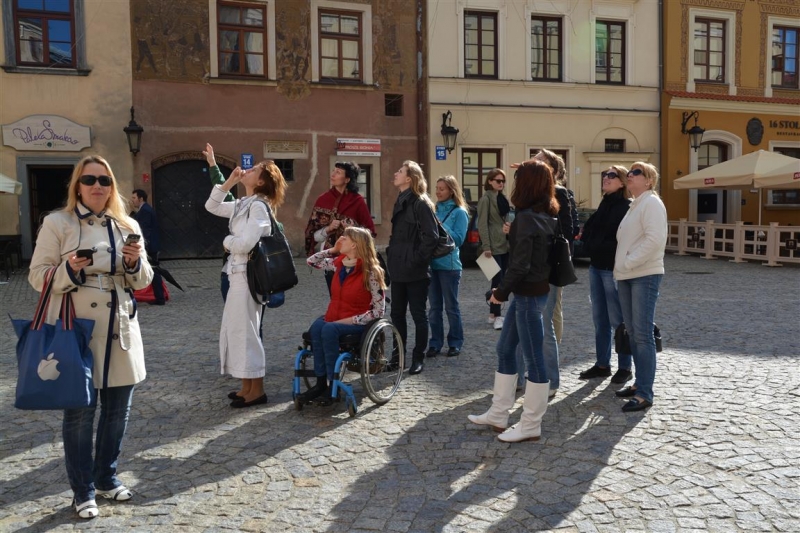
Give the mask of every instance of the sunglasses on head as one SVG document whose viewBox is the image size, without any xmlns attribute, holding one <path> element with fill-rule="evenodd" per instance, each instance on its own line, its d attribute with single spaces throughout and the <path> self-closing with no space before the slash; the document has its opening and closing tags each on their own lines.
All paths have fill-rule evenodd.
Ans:
<svg viewBox="0 0 800 533">
<path fill-rule="evenodd" d="M 89 175 L 82 175 L 79 179 L 80 183 L 84 185 L 91 186 L 95 185 L 98 181 L 100 185 L 104 187 L 109 187 L 112 183 L 112 177 L 104 175 L 99 176 Z"/>
<path fill-rule="evenodd" d="M 613 171 L 605 171 L 601 172 L 601 177 L 604 178 L 609 177 L 607 178 L 614 179 L 619 178 L 619 174 Z"/>
<path fill-rule="evenodd" d="M 643 172 L 641 169 L 637 168 L 630 171 L 629 170 L 628 176 L 638 176 L 643 174 Z"/>
</svg>

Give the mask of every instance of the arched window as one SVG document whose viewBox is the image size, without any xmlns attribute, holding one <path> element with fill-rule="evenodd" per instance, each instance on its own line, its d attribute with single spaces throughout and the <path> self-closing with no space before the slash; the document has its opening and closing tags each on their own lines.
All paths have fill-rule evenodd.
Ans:
<svg viewBox="0 0 800 533">
<path fill-rule="evenodd" d="M 697 152 L 698 171 L 708 167 L 729 160 L 729 144 L 713 141 L 712 142 L 703 142 Z"/>
</svg>

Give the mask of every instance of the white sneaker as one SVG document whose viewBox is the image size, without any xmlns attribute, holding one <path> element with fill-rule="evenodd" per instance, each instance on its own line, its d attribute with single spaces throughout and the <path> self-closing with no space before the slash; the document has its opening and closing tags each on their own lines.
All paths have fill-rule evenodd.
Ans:
<svg viewBox="0 0 800 533">
<path fill-rule="evenodd" d="M 493 326 L 495 330 L 501 330 L 503 326 L 504 321 L 504 317 L 500 316 L 495 318 Z"/>
<path fill-rule="evenodd" d="M 487 319 L 487 323 L 492 324 L 494 324 L 496 319 L 496 318 L 494 315 L 490 314 Z"/>
</svg>

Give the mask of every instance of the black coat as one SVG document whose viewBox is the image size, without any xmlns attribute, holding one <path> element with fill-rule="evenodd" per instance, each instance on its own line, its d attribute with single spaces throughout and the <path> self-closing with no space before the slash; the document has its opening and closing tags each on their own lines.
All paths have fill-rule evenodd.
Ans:
<svg viewBox="0 0 800 533">
<path fill-rule="evenodd" d="M 558 222 L 565 237 L 569 242 L 571 247 L 574 240 L 575 233 L 574 228 L 574 221 L 577 221 L 577 212 L 574 199 L 570 197 L 570 191 L 558 184 L 555 188 L 555 195 L 559 205 Z"/>
<path fill-rule="evenodd" d="M 584 226 L 581 240 L 593 267 L 604 270 L 613 270 L 617 245 L 617 231 L 620 224 L 629 209 L 630 200 L 623 197 L 622 190 L 604 196 L 596 212 L 591 215 Z"/>
<path fill-rule="evenodd" d="M 412 282 L 430 278 L 429 268 L 439 238 L 438 225 L 432 209 L 427 203 L 409 189 L 400 194 L 394 206 L 392 218 L 392 230 L 387 251 L 387 264 L 392 282 Z"/>
<path fill-rule="evenodd" d="M 136 213 L 131 215 L 140 225 L 145 246 L 146 252 L 151 258 L 155 259 L 160 251 L 159 230 L 155 212 L 151 205 L 146 202 L 144 202 Z"/>
<path fill-rule="evenodd" d="M 550 265 L 548 259 L 554 233 L 556 228 L 557 220 L 545 214 L 535 212 L 531 209 L 525 209 L 518 212 L 511 226 L 509 234 L 510 249 L 509 262 L 502 281 L 494 293 L 496 299 L 500 301 L 506 301 L 510 293 L 526 296 L 536 296 L 547 294 L 549 290 L 549 283 Z"/>
</svg>

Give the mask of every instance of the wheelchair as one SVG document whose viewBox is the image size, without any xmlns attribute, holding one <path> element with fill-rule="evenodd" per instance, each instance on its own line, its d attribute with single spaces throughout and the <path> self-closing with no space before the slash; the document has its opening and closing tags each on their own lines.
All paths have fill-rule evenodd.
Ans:
<svg viewBox="0 0 800 533">
<path fill-rule="evenodd" d="M 386 404 L 398 390 L 402 379 L 404 367 L 404 350 L 400 334 L 390 320 L 383 318 L 371 321 L 361 334 L 341 336 L 339 342 L 339 354 L 335 366 L 334 380 L 330 388 L 331 401 L 344 400 L 350 417 L 354 417 L 359 410 L 353 388 L 354 381 L 345 381 L 347 371 L 359 372 L 362 389 L 375 404 L 380 405 Z M 310 379 L 315 378 L 313 357 L 310 332 L 306 331 L 303 335 L 303 343 L 295 357 L 292 396 L 296 410 L 302 410 L 304 405 L 299 398 L 301 391 L 301 380 L 308 389 L 312 386 Z"/>
</svg>

